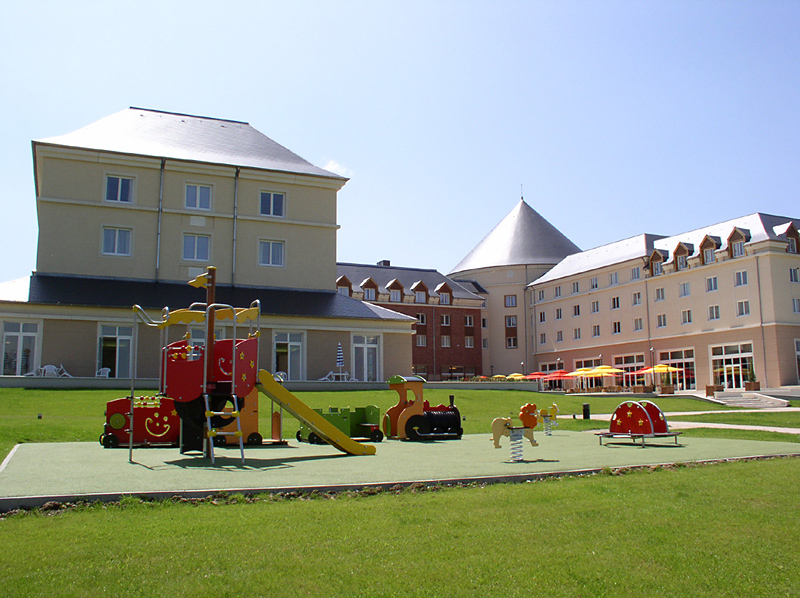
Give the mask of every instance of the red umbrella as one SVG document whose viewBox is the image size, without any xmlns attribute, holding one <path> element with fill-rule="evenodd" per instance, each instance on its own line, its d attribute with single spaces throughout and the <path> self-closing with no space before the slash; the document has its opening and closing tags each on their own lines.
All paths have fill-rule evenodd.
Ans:
<svg viewBox="0 0 800 598">
<path fill-rule="evenodd" d="M 534 380 L 545 378 L 548 374 L 541 372 L 534 372 L 525 376 L 525 379 Z"/>
<path fill-rule="evenodd" d="M 567 379 L 568 380 L 572 379 L 572 377 L 568 376 L 568 372 L 564 369 L 560 370 L 554 371 L 545 376 L 542 380 L 563 380 Z"/>
</svg>

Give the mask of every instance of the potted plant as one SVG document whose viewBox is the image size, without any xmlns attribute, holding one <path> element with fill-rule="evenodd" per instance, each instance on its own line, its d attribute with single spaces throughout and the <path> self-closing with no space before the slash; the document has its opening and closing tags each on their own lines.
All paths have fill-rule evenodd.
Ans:
<svg viewBox="0 0 800 598">
<path fill-rule="evenodd" d="M 748 367 L 748 378 L 745 384 L 745 390 L 750 391 L 760 391 L 760 384 L 757 380 L 752 363 Z"/>
</svg>

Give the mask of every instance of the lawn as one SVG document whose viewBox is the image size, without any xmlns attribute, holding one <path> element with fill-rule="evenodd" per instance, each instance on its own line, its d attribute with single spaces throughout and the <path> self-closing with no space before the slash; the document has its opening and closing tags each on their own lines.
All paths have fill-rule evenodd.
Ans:
<svg viewBox="0 0 800 598">
<path fill-rule="evenodd" d="M 665 468 L 622 474 L 554 479 L 523 484 L 378 493 L 374 496 L 326 495 L 314 499 L 288 500 L 263 496 L 249 503 L 239 496 L 196 504 L 173 501 L 146 503 L 130 498 L 117 505 L 95 505 L 64 512 L 37 512 L 0 519 L 4 548 L 0 556 L 1 595 L 22 598 L 114 595 L 119 597 L 184 596 L 343 596 L 606 596 L 767 597 L 796 595 L 800 569 L 800 520 L 797 516 L 796 485 L 787 481 L 800 479 L 800 459 L 783 459 Z"/>
</svg>

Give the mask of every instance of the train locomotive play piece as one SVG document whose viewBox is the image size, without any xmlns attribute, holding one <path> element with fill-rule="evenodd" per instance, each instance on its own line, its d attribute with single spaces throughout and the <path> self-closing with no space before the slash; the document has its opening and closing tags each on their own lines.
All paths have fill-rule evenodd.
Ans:
<svg viewBox="0 0 800 598">
<path fill-rule="evenodd" d="M 326 420 L 351 438 L 364 438 L 374 442 L 381 442 L 385 436 L 380 429 L 380 409 L 376 406 L 371 405 L 364 407 L 357 407 L 353 409 L 330 407 L 326 413 L 321 409 L 313 409 Z M 308 426 L 302 423 L 296 435 L 298 442 L 307 442 L 311 444 L 322 444 L 323 442 L 315 432 Z"/>
<path fill-rule="evenodd" d="M 131 401 L 128 397 L 108 401 L 106 408 L 106 421 L 99 441 L 105 448 L 115 448 L 121 445 L 126 446 L 132 441 L 133 445 L 138 447 L 155 446 L 176 446 L 179 440 L 180 419 L 171 398 L 154 396 L 156 397 L 138 397 L 133 401 L 134 416 L 133 437 L 129 438 Z"/>
<path fill-rule="evenodd" d="M 460 439 L 463 434 L 460 411 L 453 403 L 453 396 L 450 395 L 450 406 L 440 405 L 433 407 L 423 399 L 423 385 L 425 381 L 422 377 L 416 376 L 405 377 L 397 375 L 388 380 L 389 387 L 399 394 L 399 402 L 387 411 L 383 419 L 383 431 L 386 437 L 414 441 Z M 414 399 L 407 397 L 410 391 Z"/>
<path fill-rule="evenodd" d="M 528 403 L 522 406 L 518 416 L 523 425 L 519 427 L 512 426 L 512 418 L 495 418 L 492 422 L 491 426 L 492 430 L 492 440 L 495 448 L 501 448 L 500 439 L 503 436 L 508 436 L 510 440 L 511 461 L 523 461 L 523 446 L 522 439 L 527 437 L 533 447 L 539 446 L 534 437 L 534 428 L 539 424 L 537 405 Z"/>
<path fill-rule="evenodd" d="M 658 406 L 647 400 L 641 401 L 629 401 L 622 403 L 615 409 L 610 422 L 609 431 L 597 433 L 601 446 L 604 438 L 612 438 L 625 437 L 630 438 L 634 441 L 641 439 L 643 448 L 647 439 L 673 437 L 677 446 L 677 437 L 681 432 L 670 432 L 666 419 Z"/>
</svg>

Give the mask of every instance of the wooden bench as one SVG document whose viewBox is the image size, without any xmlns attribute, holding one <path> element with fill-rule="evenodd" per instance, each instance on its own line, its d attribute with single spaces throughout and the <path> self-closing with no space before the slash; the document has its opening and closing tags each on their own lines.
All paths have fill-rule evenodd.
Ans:
<svg viewBox="0 0 800 598">
<path fill-rule="evenodd" d="M 648 438 L 652 439 L 674 437 L 676 446 L 678 444 L 677 437 L 682 432 L 671 432 L 652 434 L 621 433 L 607 432 L 595 433 L 599 436 L 600 445 L 603 446 L 603 438 L 631 438 L 635 444 L 638 439 L 642 439 L 642 446 L 644 447 Z"/>
</svg>

